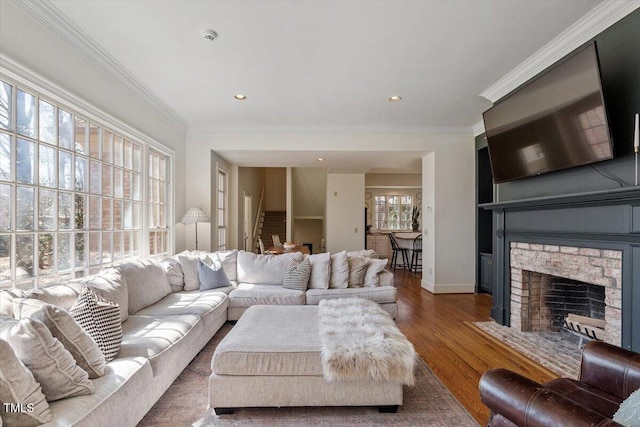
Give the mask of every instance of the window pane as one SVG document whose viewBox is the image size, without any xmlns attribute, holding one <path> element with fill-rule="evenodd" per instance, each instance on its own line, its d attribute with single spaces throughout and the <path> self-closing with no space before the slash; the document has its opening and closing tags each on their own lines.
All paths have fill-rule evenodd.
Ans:
<svg viewBox="0 0 640 427">
<path fill-rule="evenodd" d="M 139 172 L 142 170 L 142 153 L 141 155 L 142 150 L 140 146 L 134 143 L 133 148 L 133 167 L 134 171 Z"/>
<path fill-rule="evenodd" d="M 92 159 L 90 159 L 90 192 L 94 194 L 102 194 L 102 189 L 101 172 L 102 170 L 100 162 Z"/>
<path fill-rule="evenodd" d="M 29 140 L 17 139 L 16 156 L 16 180 L 19 182 L 33 184 L 35 177 L 35 144 Z"/>
<path fill-rule="evenodd" d="M 16 279 L 18 280 L 24 278 L 33 277 L 34 269 L 33 271 L 34 263 L 34 246 L 35 234 L 20 234 L 16 236 Z"/>
<path fill-rule="evenodd" d="M 131 199 L 132 197 L 132 173 L 126 170 L 123 172 L 124 176 L 124 198 L 127 199 Z"/>
<path fill-rule="evenodd" d="M 97 159 L 101 159 L 100 135 L 100 128 L 93 124 L 89 124 L 89 153 L 90 157 Z"/>
<path fill-rule="evenodd" d="M 101 202 L 100 197 L 94 196 L 89 196 L 89 230 L 99 230 L 102 224 L 101 219 L 101 210 L 102 206 Z"/>
<path fill-rule="evenodd" d="M 123 250 L 122 233 L 114 233 L 113 236 L 113 259 L 114 261 L 118 261 L 123 259 Z"/>
<path fill-rule="evenodd" d="M 124 146 L 124 167 L 128 169 L 133 169 L 132 155 L 132 145 L 130 141 L 126 140 L 125 139 Z"/>
<path fill-rule="evenodd" d="M 36 97 L 21 90 L 17 90 L 17 99 L 16 118 L 17 132 L 22 135 L 34 138 L 36 138 L 36 129 L 35 125 L 36 115 Z"/>
<path fill-rule="evenodd" d="M 29 231 L 34 229 L 35 216 L 34 207 L 34 189 L 30 187 L 18 186 L 17 188 L 16 211 L 16 221 L 17 219 L 16 229 L 20 231 L 24 230 Z"/>
<path fill-rule="evenodd" d="M 114 135 L 113 144 L 113 161 L 115 165 L 119 166 L 123 166 L 123 138 L 117 135 Z"/>
<path fill-rule="evenodd" d="M 114 168 L 114 184 L 113 182 L 114 190 L 114 196 L 120 198 L 124 197 L 123 196 L 123 170 L 118 168 Z"/>
<path fill-rule="evenodd" d="M 54 191 L 41 189 L 39 192 L 39 230 L 55 230 L 57 221 L 55 216 L 56 210 L 55 202 L 56 200 L 56 192 Z"/>
<path fill-rule="evenodd" d="M 149 234 L 149 253 L 152 254 L 152 255 L 157 253 L 156 250 L 156 233 L 152 231 Z"/>
<path fill-rule="evenodd" d="M 75 165 L 75 191 L 87 192 L 89 183 L 87 177 L 87 159 L 83 157 L 76 156 Z"/>
<path fill-rule="evenodd" d="M 167 168 L 166 164 L 166 160 L 163 156 L 161 159 L 160 157 L 159 170 L 159 179 L 165 181 L 166 179 L 166 168 Z"/>
<path fill-rule="evenodd" d="M 131 235 L 132 239 L 131 243 L 132 249 L 132 255 L 137 256 L 135 255 L 139 255 L 141 246 L 140 245 L 140 232 L 136 231 L 133 231 Z"/>
<path fill-rule="evenodd" d="M 82 195 L 76 194 L 74 197 L 74 224 L 76 229 L 86 229 L 87 226 L 86 215 L 88 205 L 87 202 L 87 195 Z"/>
<path fill-rule="evenodd" d="M 123 223 L 123 228 L 128 230 L 132 228 L 133 209 L 132 202 L 130 201 L 124 201 Z"/>
<path fill-rule="evenodd" d="M 111 163 L 112 161 L 112 146 L 113 142 L 112 140 L 113 136 L 111 132 L 104 130 L 103 129 L 102 152 L 102 160 Z"/>
<path fill-rule="evenodd" d="M 12 201 L 12 186 L 7 184 L 0 184 L 0 231 L 8 231 L 11 229 L 12 209 L 13 204 Z"/>
<path fill-rule="evenodd" d="M 11 280 L 12 263 L 11 262 L 11 254 L 12 250 L 11 245 L 11 235 L 0 235 L 0 283 Z M 0 288 L 4 288 L 4 286 L 0 284 Z"/>
<path fill-rule="evenodd" d="M 71 268 L 71 261 L 73 256 L 72 237 L 72 233 L 59 233 L 58 236 L 58 249 L 57 253 L 58 257 L 57 264 L 58 271 L 63 271 L 67 270 Z"/>
<path fill-rule="evenodd" d="M 112 235 L 108 232 L 104 232 L 102 235 L 102 263 L 104 264 L 112 262 Z"/>
<path fill-rule="evenodd" d="M 142 226 L 140 225 L 141 215 L 141 207 L 139 203 L 133 203 L 132 214 L 132 228 L 134 229 L 138 229 Z"/>
<path fill-rule="evenodd" d="M 39 182 L 41 186 L 52 187 L 56 187 L 56 149 L 45 145 L 40 145 L 39 154 Z"/>
<path fill-rule="evenodd" d="M 87 265 L 86 255 L 87 255 L 86 249 L 87 235 L 86 233 L 75 233 L 74 249 L 75 251 L 75 267 L 86 267 Z"/>
<path fill-rule="evenodd" d="M 46 101 L 40 100 L 39 103 L 39 140 L 52 144 L 56 144 L 56 122 L 55 107 Z"/>
<path fill-rule="evenodd" d="M 53 234 L 49 233 L 41 233 L 38 237 L 38 257 L 39 275 L 51 274 L 54 262 L 54 239 Z"/>
<path fill-rule="evenodd" d="M 0 180 L 8 181 L 12 179 L 11 172 L 12 158 L 11 160 L 12 152 L 12 148 L 11 139 L 9 135 L 0 132 Z"/>
<path fill-rule="evenodd" d="M 111 199 L 107 198 L 102 198 L 102 230 L 112 230 L 112 208 Z"/>
<path fill-rule="evenodd" d="M 73 118 L 72 114 L 61 109 L 58 109 L 58 128 L 59 132 L 58 143 L 61 148 L 72 150 L 73 148 L 73 141 L 74 127 Z"/>
<path fill-rule="evenodd" d="M 106 196 L 111 196 L 113 191 L 112 184 L 112 173 L 113 169 L 111 165 L 103 164 L 102 171 L 102 194 Z"/>
<path fill-rule="evenodd" d="M 97 265 L 102 262 L 101 247 L 101 232 L 89 232 L 89 265 Z"/>
<path fill-rule="evenodd" d="M 124 232 L 123 235 L 123 257 L 126 258 L 130 257 L 132 252 L 132 241 L 131 232 Z"/>
<path fill-rule="evenodd" d="M 132 174 L 132 179 L 133 193 L 132 195 L 134 200 L 141 200 L 141 178 L 139 174 Z"/>
<path fill-rule="evenodd" d="M 58 210 L 58 229 L 72 229 L 74 224 L 73 218 L 74 206 L 74 198 L 72 193 L 63 193 L 59 193 Z"/>
<path fill-rule="evenodd" d="M 59 188 L 67 190 L 73 190 L 74 181 L 73 178 L 73 172 L 72 168 L 73 164 L 72 153 L 60 150 L 59 153 L 58 176 L 58 180 Z"/>
<path fill-rule="evenodd" d="M 77 153 L 87 154 L 87 142 L 88 124 L 86 120 L 76 117 L 75 120 L 75 149 Z"/>
<path fill-rule="evenodd" d="M 114 229 L 117 230 L 122 230 L 122 214 L 123 216 L 122 207 L 122 200 L 113 199 L 113 217 Z"/>
<path fill-rule="evenodd" d="M 0 128 L 5 129 L 10 129 L 11 124 L 12 108 L 12 86 L 4 82 L 0 82 Z"/>
</svg>

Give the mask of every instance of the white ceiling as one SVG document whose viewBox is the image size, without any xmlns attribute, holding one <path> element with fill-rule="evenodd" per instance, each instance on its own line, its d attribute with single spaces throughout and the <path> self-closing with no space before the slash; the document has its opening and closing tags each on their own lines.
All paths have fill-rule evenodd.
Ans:
<svg viewBox="0 0 640 427">
<path fill-rule="evenodd" d="M 310 1 L 95 1 L 52 0 L 52 4 L 192 127 L 346 127 L 378 127 L 402 129 L 470 130 L 490 104 L 478 95 L 600 3 L 595 0 Z M 244 166 L 268 163 L 265 153 L 227 153 Z M 415 161 L 420 154 L 407 152 L 395 162 L 390 159 L 380 167 L 394 169 L 404 163 Z M 213 42 L 206 42 L 201 36 L 203 29 L 214 29 L 220 36 Z M 386 100 L 391 95 L 402 95 L 402 102 L 391 103 Z M 233 99 L 235 93 L 246 94 L 247 100 L 241 102 Z M 355 153 L 353 158 L 341 151 L 347 160 L 356 161 L 361 153 Z"/>
</svg>

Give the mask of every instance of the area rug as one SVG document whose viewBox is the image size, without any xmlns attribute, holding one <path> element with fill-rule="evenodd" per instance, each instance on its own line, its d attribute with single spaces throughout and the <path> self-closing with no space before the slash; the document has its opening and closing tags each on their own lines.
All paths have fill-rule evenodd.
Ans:
<svg viewBox="0 0 640 427">
<path fill-rule="evenodd" d="M 404 388 L 404 403 L 395 414 L 380 414 L 376 408 L 360 407 L 252 408 L 236 410 L 234 414 L 217 416 L 212 410 L 208 409 L 208 378 L 211 373 L 210 362 L 215 348 L 220 341 L 232 328 L 232 324 L 226 324 L 202 350 L 143 419 L 139 426 L 261 426 L 383 426 L 478 426 L 478 424 L 439 380 L 422 359 L 418 359 L 416 366 L 416 386 Z"/>
<path fill-rule="evenodd" d="M 562 377 L 577 379 L 581 358 L 581 351 L 573 337 L 561 332 L 523 332 L 516 329 L 501 325 L 494 321 L 486 322 L 472 322 L 471 325 L 533 360 Z"/>
</svg>

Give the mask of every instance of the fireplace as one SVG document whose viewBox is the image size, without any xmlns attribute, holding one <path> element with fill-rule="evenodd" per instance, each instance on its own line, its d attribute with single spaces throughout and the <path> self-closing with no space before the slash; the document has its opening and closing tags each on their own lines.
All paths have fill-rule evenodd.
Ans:
<svg viewBox="0 0 640 427">
<path fill-rule="evenodd" d="M 522 331 L 537 331 L 560 330 L 567 314 L 575 314 L 605 320 L 604 341 L 621 346 L 622 251 L 596 249 L 594 248 L 511 242 L 510 247 L 511 284 L 510 319 L 511 327 L 518 328 Z"/>
</svg>

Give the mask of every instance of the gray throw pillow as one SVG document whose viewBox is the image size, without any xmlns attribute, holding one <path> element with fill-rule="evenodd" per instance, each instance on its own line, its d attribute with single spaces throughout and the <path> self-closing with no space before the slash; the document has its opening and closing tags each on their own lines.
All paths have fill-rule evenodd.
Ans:
<svg viewBox="0 0 640 427">
<path fill-rule="evenodd" d="M 613 421 L 627 427 L 640 427 L 640 388 L 634 392 L 626 399 L 623 401 L 618 410 L 613 417 Z"/>
<path fill-rule="evenodd" d="M 123 336 L 122 325 L 120 318 L 120 308 L 117 303 L 109 302 L 95 293 L 91 288 L 85 287 L 82 291 L 80 296 L 74 305 L 70 310 L 71 315 L 96 343 L 104 355 L 106 363 L 113 360 L 117 354 L 120 348 Z"/>
<path fill-rule="evenodd" d="M 218 288 L 231 286 L 231 283 L 225 272 L 221 262 L 217 261 L 213 262 L 210 266 L 206 264 L 201 260 L 198 260 L 199 290 L 202 291 Z"/>
<path fill-rule="evenodd" d="M 36 381 L 33 375 L 17 357 L 11 346 L 5 340 L 0 340 L 0 381 L 0 419 L 3 419 L 7 426 L 37 426 L 51 421 L 52 415 L 40 385 Z M 20 411 L 8 411 L 5 405 L 7 403 L 19 404 L 23 405 Z"/>
<path fill-rule="evenodd" d="M 310 261 L 308 258 L 299 263 L 295 260 L 292 260 L 285 274 L 283 282 L 283 288 L 297 290 L 306 291 L 311 273 L 311 266 Z"/>
</svg>

